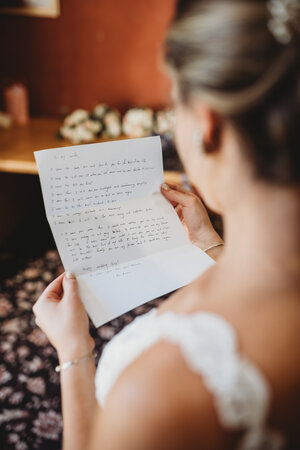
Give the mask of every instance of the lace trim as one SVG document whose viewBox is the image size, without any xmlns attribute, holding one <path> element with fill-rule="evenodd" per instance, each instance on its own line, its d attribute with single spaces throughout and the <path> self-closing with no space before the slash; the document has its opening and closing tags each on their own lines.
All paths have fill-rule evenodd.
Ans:
<svg viewBox="0 0 300 450">
<path fill-rule="evenodd" d="M 209 391 L 213 393 L 215 405 L 222 426 L 232 429 L 245 429 L 246 433 L 239 449 L 244 450 L 278 450 L 282 448 L 283 441 L 281 436 L 264 428 L 268 412 L 270 397 L 270 391 L 268 383 L 262 373 L 244 357 L 238 353 L 238 344 L 234 329 L 227 321 L 217 314 L 205 312 L 198 312 L 191 314 L 180 314 L 170 311 L 156 316 L 156 307 L 139 317 L 128 325 L 106 345 L 98 365 L 96 377 L 96 395 L 99 401 L 103 406 L 110 390 L 120 374 L 129 364 L 146 350 L 161 339 L 166 339 L 179 346 L 187 364 L 191 370 L 202 375 L 205 385 Z"/>
</svg>

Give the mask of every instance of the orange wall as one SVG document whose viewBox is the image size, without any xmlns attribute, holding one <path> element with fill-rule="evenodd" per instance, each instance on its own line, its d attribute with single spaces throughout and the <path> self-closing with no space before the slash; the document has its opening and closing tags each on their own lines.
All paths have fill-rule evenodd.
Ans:
<svg viewBox="0 0 300 450">
<path fill-rule="evenodd" d="M 61 0 L 62 15 L 57 19 L 30 18 L 18 16 L 0 16 L 0 88 L 2 93 L 4 86 L 13 81 L 21 80 L 26 84 L 29 90 L 32 114 L 57 114 L 65 107 L 72 109 L 79 107 L 91 108 L 98 102 L 103 101 L 122 109 L 134 105 L 149 105 L 155 107 L 163 106 L 169 102 L 169 82 L 160 69 L 158 64 L 160 44 L 173 11 L 175 0 Z"/>
</svg>

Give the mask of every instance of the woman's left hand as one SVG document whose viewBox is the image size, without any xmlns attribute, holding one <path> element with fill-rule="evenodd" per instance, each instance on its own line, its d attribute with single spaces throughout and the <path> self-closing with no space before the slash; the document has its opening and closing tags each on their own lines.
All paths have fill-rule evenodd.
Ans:
<svg viewBox="0 0 300 450">
<path fill-rule="evenodd" d="M 91 352 L 94 347 L 94 342 L 89 333 L 89 322 L 88 317 L 79 295 L 77 280 L 73 274 L 68 274 L 68 276 L 64 273 L 50 283 L 33 307 L 33 311 L 36 317 L 36 323 L 45 333 L 51 343 L 56 349 L 61 363 L 74 358 L 79 358 Z"/>
<path fill-rule="evenodd" d="M 198 196 L 179 185 L 172 185 L 164 183 L 162 186 L 161 192 L 165 197 L 173 206 L 186 231 L 191 242 L 199 247 L 203 250 L 212 244 L 217 243 L 223 243 L 223 241 L 214 229 L 205 206 L 204 205 Z"/>
</svg>

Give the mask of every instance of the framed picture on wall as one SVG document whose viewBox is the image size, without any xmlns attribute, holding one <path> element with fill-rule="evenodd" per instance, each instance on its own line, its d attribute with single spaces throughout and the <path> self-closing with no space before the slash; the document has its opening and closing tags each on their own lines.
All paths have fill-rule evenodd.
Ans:
<svg viewBox="0 0 300 450">
<path fill-rule="evenodd" d="M 0 0 L 0 14 L 12 14 L 32 16 L 49 17 L 58 17 L 60 14 L 60 0 Z"/>
</svg>

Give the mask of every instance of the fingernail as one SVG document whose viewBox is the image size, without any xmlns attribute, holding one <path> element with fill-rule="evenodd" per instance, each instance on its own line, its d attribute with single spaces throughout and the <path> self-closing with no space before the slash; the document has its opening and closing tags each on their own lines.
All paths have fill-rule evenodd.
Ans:
<svg viewBox="0 0 300 450">
<path fill-rule="evenodd" d="M 165 183 L 162 184 L 162 189 L 167 190 L 167 191 L 170 190 L 170 187 Z"/>
<path fill-rule="evenodd" d="M 76 279 L 76 277 L 74 273 L 72 272 L 66 272 L 65 276 L 67 277 L 65 278 L 72 279 Z"/>
</svg>

